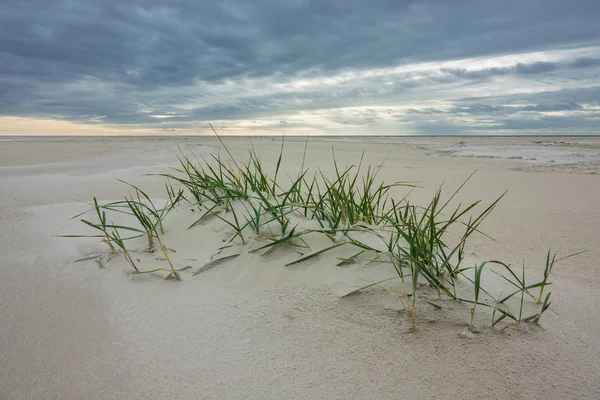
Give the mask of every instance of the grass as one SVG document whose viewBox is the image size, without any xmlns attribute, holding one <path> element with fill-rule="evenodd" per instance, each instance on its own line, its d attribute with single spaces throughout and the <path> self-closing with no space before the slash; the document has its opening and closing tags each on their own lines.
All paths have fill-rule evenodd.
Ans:
<svg viewBox="0 0 600 400">
<path fill-rule="evenodd" d="M 479 228 L 505 195 L 501 193 L 494 202 L 484 205 L 479 201 L 453 206 L 456 196 L 472 177 L 468 178 L 445 199 L 441 188 L 435 192 L 430 202 L 423 206 L 413 204 L 408 197 L 416 184 L 406 181 L 384 182 L 377 179 L 383 163 L 376 167 L 363 165 L 364 153 L 356 165 L 340 166 L 332 148 L 333 174 L 329 175 L 319 168 L 312 170 L 305 167 L 306 144 L 300 169 L 293 177 L 283 173 L 284 149 L 283 139 L 273 174 L 269 174 L 258 153 L 251 146 L 246 160 L 235 159 L 217 134 L 229 158 L 213 155 L 207 158 L 179 154 L 179 166 L 164 174 L 168 202 L 159 208 L 143 190 L 125 182 L 134 191 L 123 200 L 102 205 L 94 198 L 93 210 L 95 218 L 81 219 L 83 223 L 99 231 L 97 235 L 71 235 L 67 237 L 89 236 L 101 238 L 114 253 L 118 247 L 136 275 L 167 270 L 169 278 L 180 279 L 179 272 L 172 263 L 162 239 L 164 232 L 163 221 L 171 211 L 183 203 L 202 214 L 191 222 L 188 229 L 196 229 L 202 222 L 212 218 L 219 220 L 231 229 L 230 243 L 247 244 L 250 240 L 259 244 L 247 252 L 266 256 L 276 248 L 292 248 L 302 255 L 285 265 L 290 266 L 321 257 L 338 247 L 352 248 L 350 257 L 338 259 L 340 268 L 358 262 L 386 263 L 392 266 L 396 276 L 358 288 L 346 295 L 355 294 L 393 280 L 399 280 L 401 291 L 387 290 L 399 299 L 414 327 L 419 321 L 419 308 L 422 303 L 440 310 L 443 306 L 421 293 L 433 291 L 438 299 L 447 298 L 470 305 L 469 329 L 474 330 L 478 307 L 491 309 L 491 325 L 495 326 L 504 321 L 511 325 L 527 322 L 537 323 L 550 306 L 550 291 L 543 297 L 545 288 L 551 285 L 550 276 L 556 262 L 576 254 L 560 258 L 548 252 L 543 278 L 532 283 L 526 281 L 524 265 L 520 274 L 508 264 L 498 261 L 486 261 L 474 267 L 463 267 L 468 240 L 475 234 L 485 235 Z M 132 239 L 146 236 L 149 251 L 158 243 L 169 267 L 147 270 L 140 269 L 133 261 L 125 243 Z M 493 295 L 485 286 L 484 272 L 488 269 L 501 276 L 514 290 L 504 296 Z M 137 222 L 133 227 L 109 223 L 106 212 L 132 215 Z M 318 249 L 312 249 L 305 238 L 316 235 L 326 237 L 330 243 Z M 523 316 L 524 302 L 530 297 L 540 310 L 529 316 Z M 380 241 L 381 247 L 376 248 L 352 236 L 357 234 L 369 235 Z M 410 192 L 401 199 L 391 197 L 392 191 L 403 188 Z M 472 286 L 471 295 L 459 288 L 466 283 Z M 516 309 L 508 304 L 513 297 L 519 299 Z M 313 220 L 320 228 L 308 228 Z M 122 237 L 120 232 L 126 232 L 130 235 Z M 533 289 L 540 291 L 534 297 Z"/>
<path fill-rule="evenodd" d="M 170 279 L 180 280 L 179 272 L 171 262 L 166 248 L 162 242 L 161 237 L 164 233 L 163 220 L 183 197 L 181 192 L 174 198 L 170 197 L 170 201 L 162 208 L 156 207 L 148 195 L 136 186 L 123 182 L 135 190 L 135 194 L 126 195 L 124 200 L 100 205 L 95 197 L 93 201 L 93 210 L 97 217 L 96 221 L 89 219 L 79 219 L 82 223 L 102 233 L 97 235 L 62 235 L 62 237 L 101 237 L 103 242 L 108 245 L 112 253 L 116 252 L 114 244 L 123 252 L 125 259 L 133 269 L 135 274 L 141 274 L 159 271 L 168 271 Z M 169 268 L 159 268 L 148 271 L 140 270 L 133 260 L 125 243 L 129 241 L 140 237 L 146 237 L 148 245 L 147 251 L 152 251 L 156 240 L 168 263 Z M 139 226 L 116 225 L 112 223 L 108 223 L 106 211 L 130 215 L 136 219 Z M 125 231 L 131 234 L 130 236 L 122 237 L 120 231 Z M 72 217 L 78 218 L 86 212 Z M 169 186 L 167 190 L 169 195 Z"/>
</svg>

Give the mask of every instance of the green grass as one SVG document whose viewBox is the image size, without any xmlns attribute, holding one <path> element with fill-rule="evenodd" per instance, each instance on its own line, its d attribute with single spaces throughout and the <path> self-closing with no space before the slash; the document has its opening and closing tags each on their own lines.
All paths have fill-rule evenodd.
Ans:
<svg viewBox="0 0 600 400">
<path fill-rule="evenodd" d="M 200 212 L 200 216 L 190 221 L 188 229 L 196 229 L 204 221 L 215 218 L 233 231 L 229 241 L 244 245 L 250 240 L 259 244 L 247 251 L 265 257 L 276 248 L 287 248 L 302 254 L 285 265 L 294 265 L 325 256 L 335 248 L 353 248 L 349 257 L 339 259 L 338 266 L 343 267 L 358 262 L 386 263 L 392 266 L 396 276 L 352 290 L 348 295 L 376 287 L 385 281 L 399 280 L 401 291 L 390 291 L 400 300 L 414 327 L 419 321 L 419 306 L 424 303 L 437 309 L 443 308 L 440 304 L 422 295 L 422 291 L 433 291 L 439 299 L 444 297 L 470 305 L 469 328 L 473 330 L 477 308 L 482 307 L 491 309 L 491 325 L 495 326 L 504 321 L 511 325 L 527 322 L 537 323 L 550 306 L 550 292 L 543 297 L 545 288 L 551 285 L 550 276 L 556 262 L 576 254 L 561 258 L 548 254 L 542 280 L 526 282 L 525 267 L 519 275 L 510 265 L 497 261 L 486 261 L 474 267 L 463 267 L 468 240 L 474 235 L 485 235 L 480 229 L 482 224 L 498 205 L 505 193 L 486 206 L 477 200 L 465 205 L 454 205 L 456 196 L 469 181 L 472 175 L 446 198 L 441 188 L 437 190 L 428 204 L 418 205 L 411 202 L 408 195 L 417 186 L 409 181 L 384 182 L 377 178 L 384 162 L 376 167 L 363 164 L 364 152 L 357 164 L 341 166 L 332 148 L 333 175 L 329 175 L 319 168 L 312 170 L 305 166 L 306 143 L 300 169 L 292 177 L 282 170 L 285 159 L 283 139 L 272 175 L 252 146 L 246 159 L 235 159 L 218 134 L 229 159 L 214 154 L 207 158 L 180 153 L 178 166 L 163 174 L 168 200 L 164 207 L 157 207 L 146 193 L 136 186 L 126 183 L 134 191 L 123 200 L 102 205 L 94 198 L 93 207 L 94 216 L 80 221 L 100 232 L 95 235 L 68 235 L 72 237 L 88 236 L 101 238 L 114 253 L 117 246 L 137 274 L 168 270 L 170 278 L 180 279 L 179 271 L 172 264 L 163 241 L 164 231 L 163 222 L 170 212 L 182 204 Z M 143 236 L 147 238 L 149 250 L 157 243 L 168 262 L 168 268 L 142 270 L 134 263 L 125 244 L 129 240 Z M 503 296 L 494 295 L 486 288 L 483 271 L 489 268 L 503 278 L 514 290 Z M 107 213 L 132 215 L 138 223 L 133 226 L 116 225 L 108 221 Z M 383 252 L 351 236 L 356 233 L 367 234 L 380 240 Z M 306 238 L 314 235 L 328 237 L 329 244 L 316 249 L 310 248 Z M 524 301 L 529 298 L 539 305 L 536 314 L 523 317 Z M 404 198 L 393 198 L 390 193 L 404 189 L 409 192 Z M 471 295 L 459 289 L 464 282 L 473 286 Z M 518 309 L 511 309 L 509 302 L 515 295 L 519 300 Z M 320 228 L 304 228 L 313 220 Z M 535 297 L 531 291 L 539 288 L 539 293 Z M 125 231 L 131 236 L 120 236 Z"/>
</svg>

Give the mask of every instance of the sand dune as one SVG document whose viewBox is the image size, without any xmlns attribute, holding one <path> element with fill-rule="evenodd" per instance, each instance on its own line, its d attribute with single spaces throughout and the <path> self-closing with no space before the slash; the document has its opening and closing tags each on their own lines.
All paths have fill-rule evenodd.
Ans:
<svg viewBox="0 0 600 400">
<path fill-rule="evenodd" d="M 163 179 L 145 174 L 159 173 L 176 164 L 178 147 L 202 154 L 223 150 L 216 138 L 173 138 L 81 140 L 7 141 L 0 143 L 0 248 L 3 261 L 0 285 L 0 399 L 56 399 L 341 398 L 519 398 L 594 399 L 600 397 L 599 273 L 600 213 L 600 139 L 424 138 L 314 138 L 309 141 L 307 163 L 332 173 L 331 147 L 343 163 L 356 163 L 365 149 L 365 164 L 379 165 L 389 152 L 380 174 L 385 181 L 414 181 L 420 185 L 411 195 L 416 202 L 429 200 L 437 187 L 457 188 L 474 170 L 478 171 L 457 198 L 457 203 L 480 199 L 487 205 L 508 189 L 508 193 L 482 227 L 496 242 L 478 235 L 468 247 L 470 264 L 496 258 L 517 265 L 525 263 L 528 274 L 540 276 L 548 247 L 564 255 L 587 249 L 587 253 L 562 261 L 554 271 L 552 311 L 545 314 L 539 326 L 528 323 L 516 328 L 491 329 L 486 318 L 478 319 L 478 333 L 468 332 L 468 305 L 447 301 L 442 310 L 423 308 L 421 318 L 434 320 L 409 333 L 410 319 L 394 311 L 399 301 L 380 287 L 343 299 L 346 292 L 391 274 L 390 267 L 359 264 L 336 268 L 336 252 L 328 253 L 308 263 L 284 267 L 299 255 L 279 248 L 265 257 L 248 252 L 256 242 L 220 249 L 231 231 L 214 219 L 188 230 L 184 229 L 198 217 L 188 208 L 178 209 L 166 222 L 165 242 L 177 267 L 185 268 L 180 282 L 165 281 L 163 273 L 133 276 L 123 257 L 111 258 L 105 245 L 93 239 L 63 239 L 51 235 L 82 232 L 82 223 L 68 218 L 89 208 L 80 201 L 121 199 L 130 189 L 114 179 L 119 178 L 140 186 L 157 199 L 165 198 Z M 284 170 L 295 175 L 302 161 L 305 140 L 291 138 L 286 141 Z M 275 164 L 280 148 L 279 139 L 257 138 L 252 142 L 267 164 Z M 165 265 L 160 252 L 137 252 L 133 256 L 146 266 Z M 246 156 L 248 139 L 226 138 L 234 157 Z M 210 260 L 241 253 L 204 271 Z M 144 249 L 143 238 L 132 249 Z M 397 196 L 405 193 L 407 188 L 396 188 Z"/>
</svg>

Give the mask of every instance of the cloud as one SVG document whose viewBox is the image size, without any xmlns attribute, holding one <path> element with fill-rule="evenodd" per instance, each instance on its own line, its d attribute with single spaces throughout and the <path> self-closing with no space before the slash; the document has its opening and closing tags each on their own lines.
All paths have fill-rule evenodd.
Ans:
<svg viewBox="0 0 600 400">
<path fill-rule="evenodd" d="M 545 107 L 579 105 L 577 121 L 568 122 L 575 131 L 592 129 L 585 118 L 596 118 L 596 112 L 581 105 L 600 101 L 600 24 L 600 3 L 582 0 L 565 3 L 557 0 L 499 1 L 458 0 L 453 2 L 373 0 L 367 3 L 361 0 L 318 1 L 314 0 L 271 0 L 215 2 L 139 0 L 27 0 L 5 0 L 0 11 L 0 116 L 57 119 L 78 123 L 165 132 L 190 132 L 212 121 L 225 128 L 248 133 L 267 133 L 283 129 L 306 133 L 307 128 L 322 133 L 432 133 L 428 130 L 467 133 L 489 125 L 517 131 L 521 119 L 523 129 L 530 130 L 537 114 L 540 128 L 556 122 L 555 129 L 568 129 L 557 117 L 547 119 Z M 442 119 L 434 123 L 423 119 L 441 109 Z M 518 110 L 504 106 L 514 102 L 530 102 Z"/>
<path fill-rule="evenodd" d="M 513 65 L 502 67 L 495 67 L 484 69 L 475 70 L 459 69 L 442 69 L 442 71 L 455 77 L 470 79 L 479 79 L 497 76 L 515 75 L 526 76 L 532 76 L 544 74 L 560 70 L 567 70 L 575 68 L 591 68 L 600 66 L 600 58 L 581 57 L 571 61 L 554 62 L 546 61 L 539 61 L 527 63 L 519 62 Z"/>
</svg>

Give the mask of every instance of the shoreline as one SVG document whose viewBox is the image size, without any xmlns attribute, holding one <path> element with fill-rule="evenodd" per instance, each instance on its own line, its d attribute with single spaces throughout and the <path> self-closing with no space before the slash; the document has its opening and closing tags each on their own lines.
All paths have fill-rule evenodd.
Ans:
<svg viewBox="0 0 600 400">
<path fill-rule="evenodd" d="M 563 139 L 600 138 L 600 134 L 583 134 L 579 135 L 573 134 L 543 134 L 519 135 L 515 134 L 499 135 L 457 135 L 453 134 L 425 135 L 311 135 L 310 133 L 306 135 L 289 134 L 258 135 L 237 135 L 219 134 L 225 138 L 244 139 L 269 139 L 286 137 L 284 139 L 304 139 L 308 138 L 319 139 L 338 139 L 353 138 L 366 140 L 369 139 L 411 139 L 426 138 L 443 139 L 445 138 L 454 139 L 458 138 L 463 139 L 517 139 L 521 138 L 526 139 Z M 149 139 L 194 139 L 214 137 L 214 133 L 210 132 L 205 134 L 187 135 L 122 135 L 118 134 L 106 135 L 0 135 L 0 142 L 7 141 L 36 141 L 69 140 L 88 140 L 117 139 L 129 140 L 136 139 L 140 140 Z"/>
</svg>

